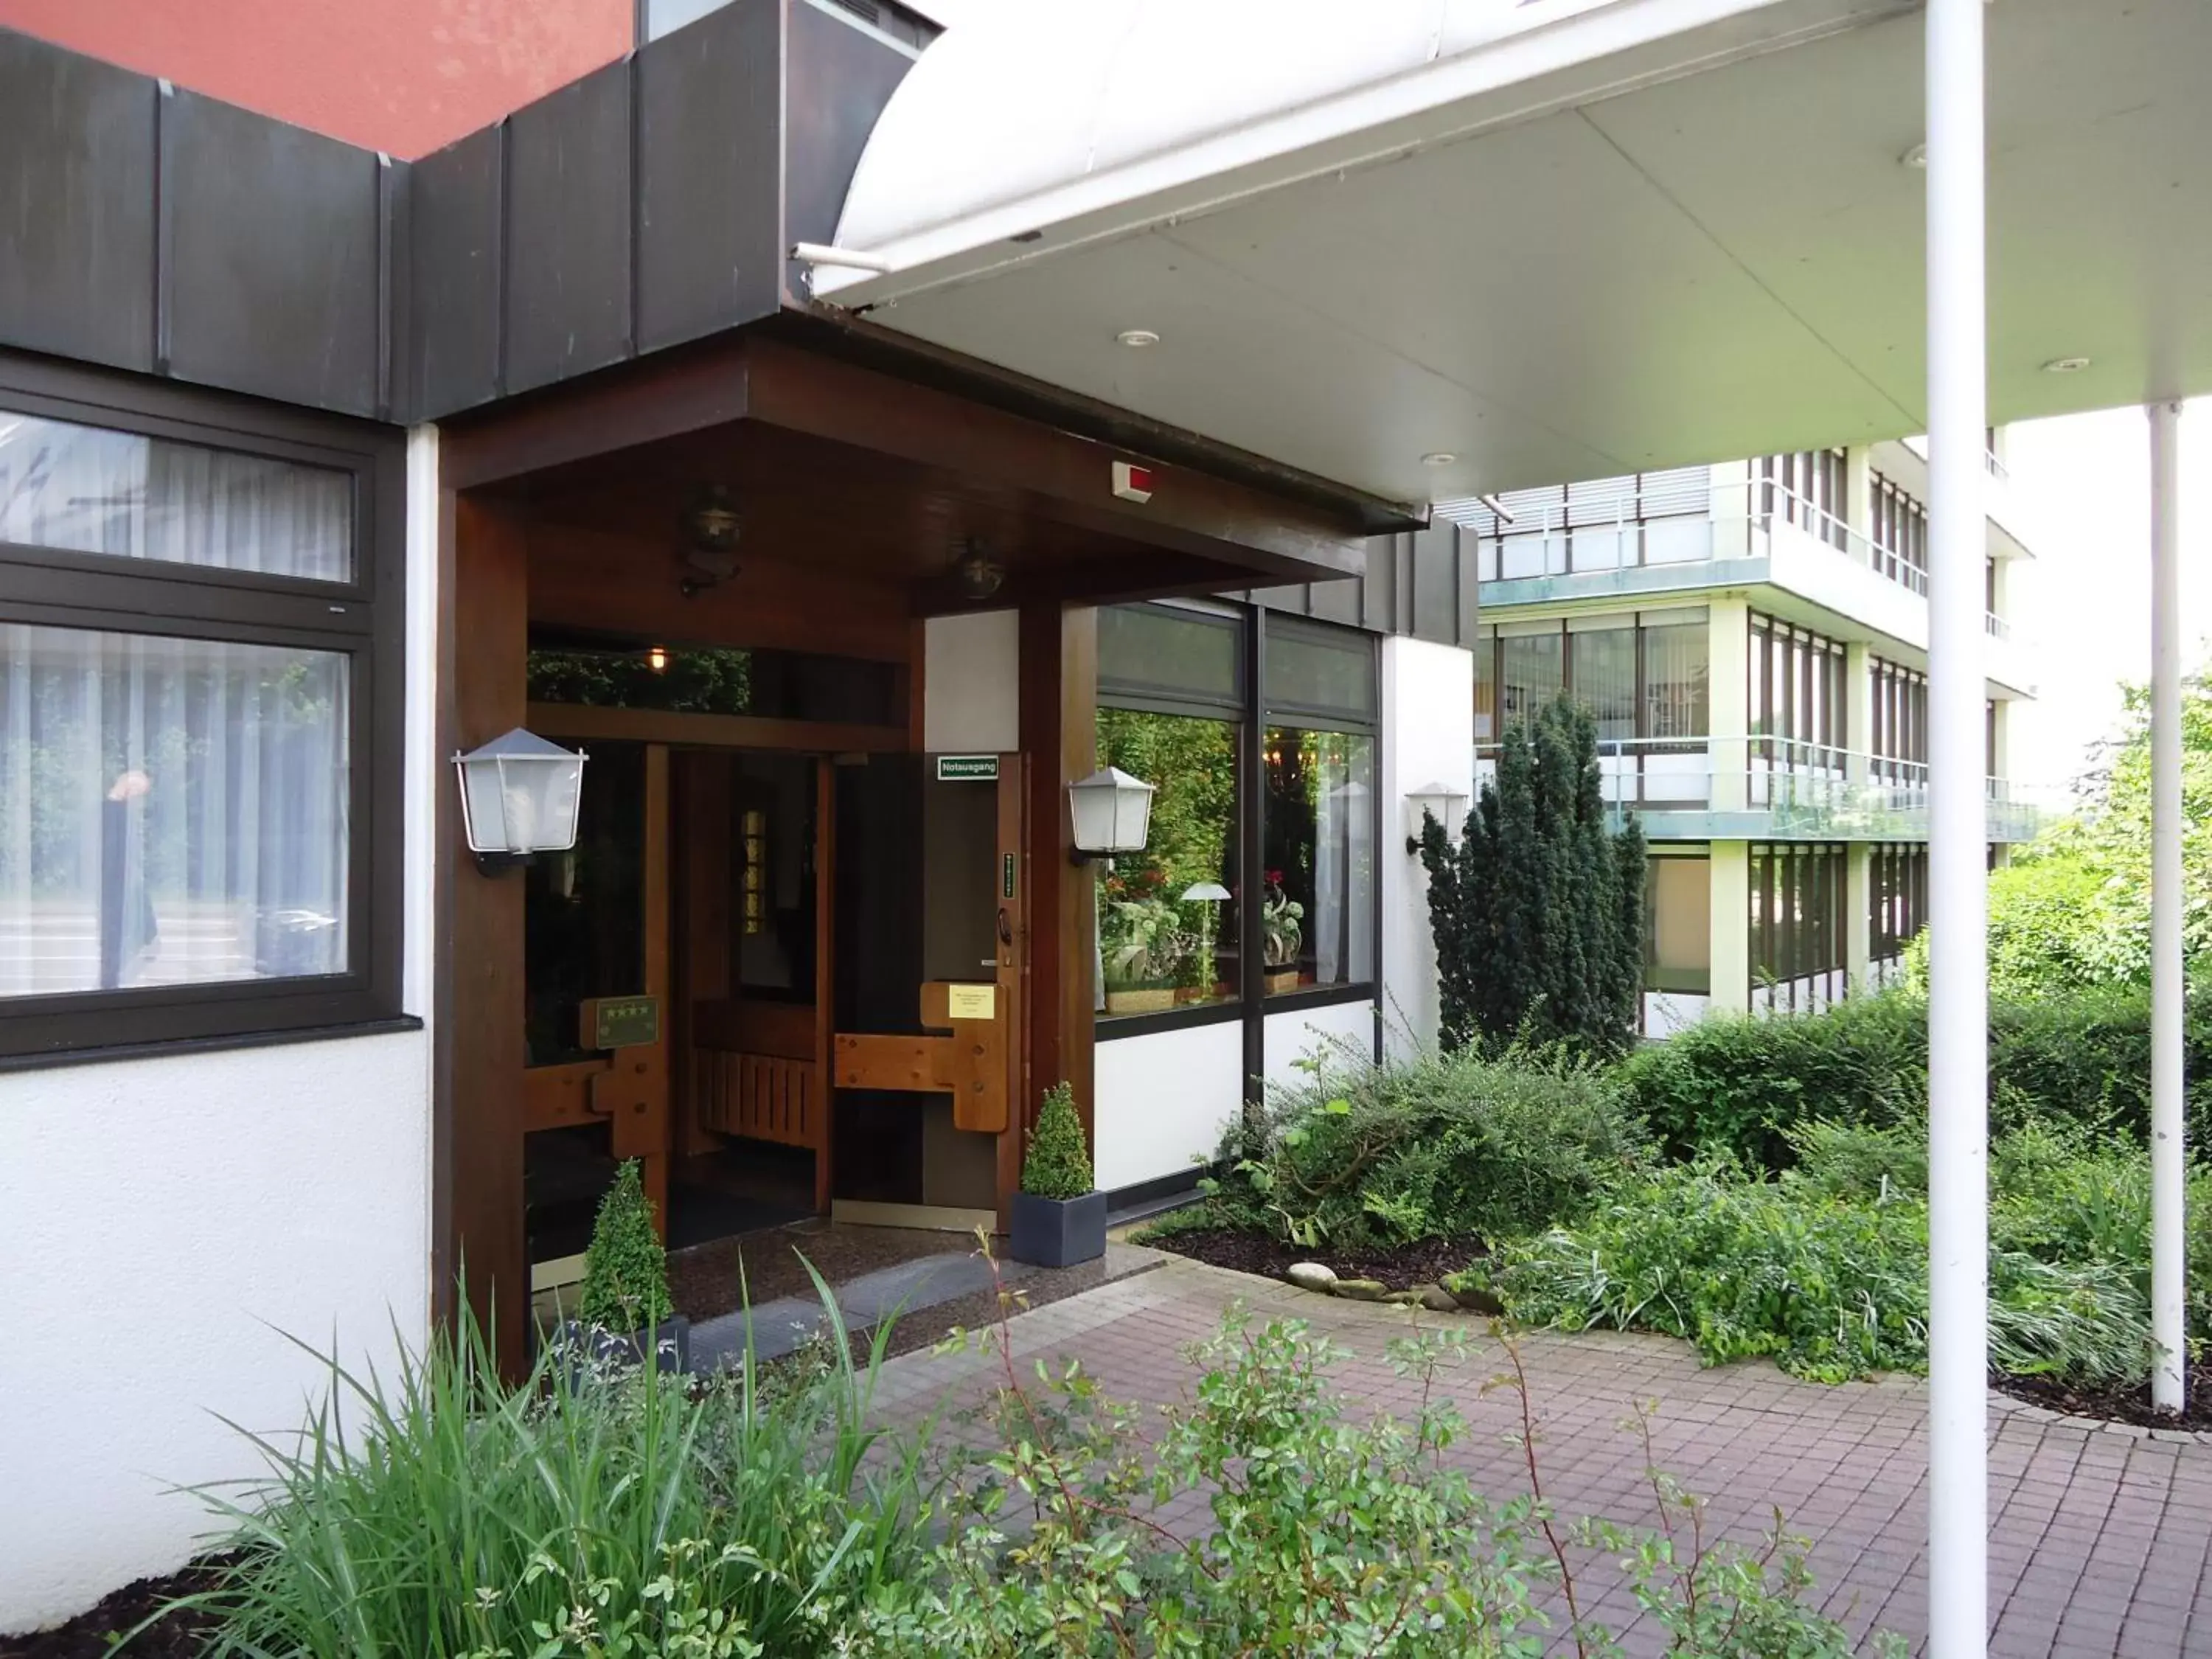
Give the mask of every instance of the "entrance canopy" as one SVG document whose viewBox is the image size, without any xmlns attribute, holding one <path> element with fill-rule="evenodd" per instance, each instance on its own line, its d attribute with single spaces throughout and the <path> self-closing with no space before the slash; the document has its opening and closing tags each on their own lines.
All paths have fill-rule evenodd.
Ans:
<svg viewBox="0 0 2212 1659">
<path fill-rule="evenodd" d="M 930 47 L 873 131 L 843 208 L 836 246 L 865 266 L 817 265 L 815 294 L 889 327 L 1391 500 L 1413 501 L 1911 434 L 1925 428 L 1923 33 L 1920 8 L 1882 0 L 1417 0 L 1379 7 L 1297 0 L 1261 8 L 1175 0 L 1019 1 L 982 7 Z M 1996 422 L 2212 392 L 2212 107 L 2201 82 L 2212 55 L 2212 8 L 2197 0 L 1996 0 L 1989 9 L 1990 416 Z"/>
</svg>

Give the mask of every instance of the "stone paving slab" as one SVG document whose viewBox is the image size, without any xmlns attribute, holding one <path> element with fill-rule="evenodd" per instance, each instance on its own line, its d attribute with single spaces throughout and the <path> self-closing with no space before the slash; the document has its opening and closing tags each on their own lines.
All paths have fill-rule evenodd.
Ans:
<svg viewBox="0 0 2212 1659">
<path fill-rule="evenodd" d="M 1656 1463 L 1708 1502 L 1709 1525 L 1737 1542 L 1757 1545 L 1780 1508 L 1788 1530 L 1807 1538 L 1820 1605 L 1859 1638 L 1877 1626 L 1898 1632 L 1923 1651 L 1927 1625 L 1925 1389 L 1919 1379 L 1895 1378 L 1829 1386 L 1798 1381 L 1761 1362 L 1705 1370 L 1686 1344 L 1648 1334 L 1532 1333 L 1517 1339 L 1539 1423 L 1540 1474 L 1558 1512 L 1648 1526 L 1655 1516 L 1641 1437 L 1624 1425 L 1646 1401 L 1657 1405 L 1650 1431 Z M 2212 1654 L 2212 1447 L 2194 1438 L 2119 1435 L 1992 1395 L 1990 1416 L 1990 1653 L 2002 1659 L 2087 1659 L 2087 1656 Z M 1412 1410 L 1419 1386 L 1393 1374 L 1383 1358 L 1384 1344 L 1417 1327 L 1448 1324 L 1480 1334 L 1482 1322 L 1316 1297 L 1274 1283 L 1173 1257 L 1158 1268 L 1014 1317 L 1009 1327 L 1017 1360 L 1079 1357 L 1114 1397 L 1157 1405 L 1182 1398 L 1194 1376 L 1181 1350 L 1211 1334 L 1231 1304 L 1243 1300 L 1257 1319 L 1297 1316 L 1355 1352 L 1336 1375 L 1339 1386 L 1376 1409 Z M 1504 1352 L 1483 1336 L 1469 1364 L 1444 1381 L 1474 1428 L 1458 1458 L 1495 1495 L 1527 1490 L 1527 1468 L 1501 1437 L 1518 1426 L 1519 1403 L 1509 1391 L 1481 1392 L 1504 1362 Z M 898 1418 L 981 1397 L 999 1372 L 991 1356 L 918 1352 L 890 1363 L 878 1398 Z M 1630 1624 L 1630 1652 L 1657 1651 L 1656 1632 Z M 1618 1628 L 1636 1610 L 1607 1604 Z"/>
</svg>

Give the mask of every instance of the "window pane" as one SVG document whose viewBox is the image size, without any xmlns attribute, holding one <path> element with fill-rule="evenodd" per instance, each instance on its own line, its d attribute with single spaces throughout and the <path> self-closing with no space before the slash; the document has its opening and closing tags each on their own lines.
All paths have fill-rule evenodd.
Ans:
<svg viewBox="0 0 2212 1659">
<path fill-rule="evenodd" d="M 352 579 L 351 476 L 344 472 L 26 415 L 0 412 L 0 542 L 331 581 Z"/>
<path fill-rule="evenodd" d="M 1156 785 L 1146 850 L 1097 862 L 1101 1012 L 1110 1016 L 1156 1012 L 1179 1005 L 1234 1000 L 1239 994 L 1238 926 L 1236 901 L 1237 838 L 1236 724 L 1207 719 L 1102 707 L 1097 717 L 1097 759 Z"/>
<path fill-rule="evenodd" d="M 1262 830 L 1266 852 L 1263 945 L 1267 991 L 1273 994 L 1307 988 L 1367 983 L 1374 979 L 1373 738 L 1333 732 L 1270 727 L 1267 732 Z"/>
<path fill-rule="evenodd" d="M 1266 636 L 1264 691 L 1268 706 L 1341 713 L 1358 718 L 1371 717 L 1375 708 L 1374 647 L 1370 636 L 1352 631 L 1311 628 L 1270 618 Z"/>
<path fill-rule="evenodd" d="M 1493 638 L 1480 638 L 1474 648 L 1474 735 L 1478 744 L 1495 742 L 1497 732 L 1496 714 L 1498 687 L 1497 664 L 1497 641 Z"/>
<path fill-rule="evenodd" d="M 1509 636 L 1501 640 L 1501 729 L 1510 729 L 1531 719 L 1536 712 L 1553 700 L 1563 687 L 1563 635 L 1555 632 L 1540 635 Z"/>
<path fill-rule="evenodd" d="M 21 625 L 0 625 L 0 997 L 338 973 L 347 969 L 348 661 L 339 653 Z"/>
<path fill-rule="evenodd" d="M 1645 630 L 1645 692 L 1647 734 L 1653 738 L 1683 738 L 1708 737 L 1710 715 L 1709 632 L 1703 620 L 1692 623 L 1648 626 Z"/>
<path fill-rule="evenodd" d="M 1648 935 L 1646 986 L 1652 990 L 1705 994 L 1711 991 L 1711 865 L 1707 856 L 1656 856 L 1650 860 L 1646 890 Z"/>
<path fill-rule="evenodd" d="M 1635 678 L 1636 637 L 1632 626 L 1571 634 L 1570 644 L 1574 693 L 1578 701 L 1589 708 L 1596 720 L 1598 739 L 1604 744 L 1629 743 L 1636 738 Z"/>
<path fill-rule="evenodd" d="M 1101 689 L 1191 697 L 1202 701 L 1240 707 L 1243 701 L 1240 683 L 1241 635 L 1235 623 L 1164 606 L 1140 605 L 1103 609 L 1098 615 L 1098 669 Z"/>
</svg>

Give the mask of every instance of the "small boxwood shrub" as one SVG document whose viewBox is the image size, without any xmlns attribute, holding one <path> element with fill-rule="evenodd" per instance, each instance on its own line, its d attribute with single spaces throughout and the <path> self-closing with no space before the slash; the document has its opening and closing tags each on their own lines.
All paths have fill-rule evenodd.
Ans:
<svg viewBox="0 0 2212 1659">
<path fill-rule="evenodd" d="M 580 1320 L 589 1328 L 620 1334 L 653 1329 L 668 1318 L 672 1310 L 664 1244 L 653 1228 L 652 1206 L 643 1190 L 641 1162 L 634 1158 L 622 1164 L 598 1211 L 586 1253 L 584 1285 L 579 1310 Z"/>
<path fill-rule="evenodd" d="M 1342 1052 L 1324 1056 L 1299 1085 L 1277 1093 L 1260 1124 L 1232 1127 L 1222 1153 L 1227 1169 L 1212 1209 L 1223 1220 L 1263 1227 L 1301 1247 L 1372 1247 L 1435 1237 L 1504 1238 L 1582 1214 L 1610 1184 L 1644 1168 L 1647 1138 L 1608 1071 L 1583 1062 L 1520 1054 L 1494 1061 L 1465 1050 L 1385 1066 Z"/>
<path fill-rule="evenodd" d="M 1033 1196 L 1063 1200 L 1081 1197 L 1094 1190 L 1093 1171 L 1085 1139 L 1069 1083 L 1054 1085 L 1044 1096 L 1036 1123 L 1031 1131 L 1022 1170 L 1021 1191 Z"/>
</svg>

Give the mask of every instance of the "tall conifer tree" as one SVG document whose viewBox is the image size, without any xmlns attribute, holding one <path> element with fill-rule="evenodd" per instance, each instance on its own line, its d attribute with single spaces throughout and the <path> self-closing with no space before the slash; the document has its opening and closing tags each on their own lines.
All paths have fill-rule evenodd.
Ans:
<svg viewBox="0 0 2212 1659">
<path fill-rule="evenodd" d="M 1439 971 L 1443 1039 L 1448 1048 L 1526 1039 L 1604 1054 L 1620 1053 L 1634 1042 L 1644 960 L 1644 842 L 1633 819 L 1613 830 L 1597 755 L 1595 723 L 1587 710 L 1564 695 L 1504 737 L 1493 781 L 1486 787 L 1455 848 L 1432 818 L 1425 823 L 1420 850 L 1430 881 L 1429 904 Z"/>
</svg>

